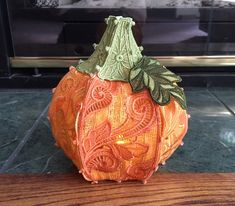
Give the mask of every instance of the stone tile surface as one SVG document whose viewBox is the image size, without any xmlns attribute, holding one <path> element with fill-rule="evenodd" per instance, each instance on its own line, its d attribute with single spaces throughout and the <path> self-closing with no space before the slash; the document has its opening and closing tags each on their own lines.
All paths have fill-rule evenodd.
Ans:
<svg viewBox="0 0 235 206">
<path fill-rule="evenodd" d="M 72 163 L 65 155 L 62 150 L 56 147 L 54 139 L 52 136 L 50 126 L 45 114 L 45 116 L 41 120 L 38 126 L 33 133 L 31 138 L 25 145 L 17 156 L 12 164 L 6 172 L 9 173 L 53 173 L 51 172 L 57 173 L 73 171 L 76 170 Z"/>
<path fill-rule="evenodd" d="M 232 110 L 235 115 L 235 88 L 213 88 L 209 90 L 215 95 L 224 103 Z"/>
<path fill-rule="evenodd" d="M 0 131 L 0 166 L 2 166 L 7 158 L 8 158 L 15 149 L 25 135 L 32 126 L 34 122 L 41 113 L 48 103 L 50 98 L 50 92 L 47 90 L 25 91 L 17 91 L 13 90 L 1 91 L 0 89 L 0 126 L 1 124 Z"/>
<path fill-rule="evenodd" d="M 187 99 L 188 111 L 191 115 L 198 116 L 207 116 L 212 118 L 215 116 L 231 116 L 231 113 L 225 108 L 223 104 L 216 99 L 207 89 L 203 88 L 186 88 L 185 91 L 186 97 Z"/>
</svg>

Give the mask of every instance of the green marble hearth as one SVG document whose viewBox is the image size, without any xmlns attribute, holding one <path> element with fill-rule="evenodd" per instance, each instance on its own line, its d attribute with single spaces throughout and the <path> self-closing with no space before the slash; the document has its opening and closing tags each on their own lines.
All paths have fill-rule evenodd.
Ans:
<svg viewBox="0 0 235 206">
<path fill-rule="evenodd" d="M 54 146 L 54 141 L 47 118 L 47 108 L 51 97 L 50 90 L 0 90 L 0 169 L 1 173 L 52 173 L 75 172 L 76 170 L 70 160 L 64 155 L 63 151 Z M 196 88 L 185 88 L 185 91 L 191 117 L 189 124 L 189 130 L 184 140 L 184 146 L 177 149 L 176 153 L 166 162 L 166 165 L 160 167 L 159 171 L 162 172 L 168 171 L 173 172 L 235 172 L 235 88 L 212 88 L 208 89 L 204 88 L 200 89 Z"/>
</svg>

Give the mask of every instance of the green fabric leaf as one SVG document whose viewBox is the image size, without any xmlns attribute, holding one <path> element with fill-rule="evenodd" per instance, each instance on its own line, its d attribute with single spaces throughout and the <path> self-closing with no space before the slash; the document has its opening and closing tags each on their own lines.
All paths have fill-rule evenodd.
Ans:
<svg viewBox="0 0 235 206">
<path fill-rule="evenodd" d="M 148 88 L 153 99 L 160 105 L 165 105 L 169 103 L 172 97 L 178 102 L 183 109 L 186 109 L 186 101 L 184 93 L 182 88 L 181 88 L 176 84 L 182 80 L 180 77 L 167 69 L 156 60 L 145 56 L 130 70 L 129 81 L 134 92 L 138 92 L 144 89 L 144 88 Z"/>
</svg>

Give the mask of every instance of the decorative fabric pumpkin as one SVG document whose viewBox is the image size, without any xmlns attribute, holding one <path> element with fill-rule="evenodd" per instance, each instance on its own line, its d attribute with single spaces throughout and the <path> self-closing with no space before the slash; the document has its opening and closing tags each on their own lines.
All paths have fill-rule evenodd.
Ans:
<svg viewBox="0 0 235 206">
<path fill-rule="evenodd" d="M 131 18 L 110 16 L 106 20 L 107 28 L 99 44 L 95 45 L 95 50 L 89 59 L 79 64 L 76 68 L 71 66 L 69 71 L 54 90 L 54 94 L 49 110 L 49 117 L 56 142 L 80 170 L 86 180 L 96 183 L 100 180 L 114 180 L 119 182 L 127 180 L 140 180 L 144 182 L 157 170 L 159 164 L 164 164 L 180 144 L 187 130 L 188 120 L 184 92 L 177 84 L 182 79 L 168 70 L 156 60 L 141 55 L 142 47 L 138 47 L 134 39 L 131 28 L 134 24 Z"/>
</svg>

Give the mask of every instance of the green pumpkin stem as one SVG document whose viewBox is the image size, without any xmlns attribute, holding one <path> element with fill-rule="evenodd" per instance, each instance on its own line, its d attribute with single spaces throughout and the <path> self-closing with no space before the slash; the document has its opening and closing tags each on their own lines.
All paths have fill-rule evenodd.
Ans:
<svg viewBox="0 0 235 206">
<path fill-rule="evenodd" d="M 109 80 L 113 80 L 128 81 L 129 77 L 130 69 L 140 61 L 142 57 L 141 52 L 143 47 L 138 47 L 133 35 L 132 31 L 132 27 L 135 23 L 132 18 L 126 17 L 127 18 L 121 17 L 110 16 L 106 19 L 107 27 L 102 38 L 98 45 L 93 45 L 95 46 L 95 50 L 91 56 L 85 61 L 77 66 L 77 70 L 89 73 L 94 73 L 98 74 L 99 78 Z"/>
</svg>

